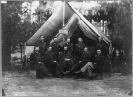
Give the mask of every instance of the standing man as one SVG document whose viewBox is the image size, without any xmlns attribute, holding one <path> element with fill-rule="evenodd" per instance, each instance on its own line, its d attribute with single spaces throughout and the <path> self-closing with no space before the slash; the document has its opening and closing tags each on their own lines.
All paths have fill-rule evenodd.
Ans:
<svg viewBox="0 0 133 97">
<path fill-rule="evenodd" d="M 74 64 L 73 59 L 73 57 L 71 53 L 69 52 L 68 51 L 67 47 L 65 45 L 64 50 L 62 53 L 61 52 L 59 58 L 61 65 L 63 69 L 63 71 L 70 70 Z"/>
<path fill-rule="evenodd" d="M 115 53 L 117 54 L 113 57 L 113 66 L 114 70 L 113 68 L 114 72 L 121 72 L 122 70 L 124 58 L 123 59 L 121 55 L 120 57 L 120 54 L 118 50 L 117 49 Z"/>
<path fill-rule="evenodd" d="M 44 53 L 46 52 L 47 46 L 46 42 L 44 40 L 44 36 L 42 35 L 39 37 L 40 39 L 39 43 L 38 41 L 39 51 L 43 60 L 44 57 Z"/>
<path fill-rule="evenodd" d="M 74 55 L 76 62 L 78 62 L 80 58 L 81 57 L 85 47 L 88 47 L 83 43 L 81 42 L 83 42 L 82 38 L 78 38 L 78 42 L 80 43 L 76 44 L 75 49 Z"/>
<path fill-rule="evenodd" d="M 45 58 L 45 63 L 47 68 L 53 68 L 54 70 L 57 69 L 59 69 L 57 70 L 61 73 L 57 76 L 60 77 L 62 75 L 63 71 L 61 67 L 57 61 L 56 59 L 57 59 L 53 52 L 52 51 L 52 47 L 50 45 L 47 51 L 46 51 L 44 56 Z"/>
<path fill-rule="evenodd" d="M 54 37 L 54 41 L 50 46 L 52 47 L 52 51 L 54 55 L 57 62 L 59 62 L 58 57 L 59 59 L 59 45 L 57 43 L 57 37 Z"/>
<path fill-rule="evenodd" d="M 43 75 L 52 76 L 48 71 L 45 65 L 42 61 L 42 60 L 41 56 L 39 52 L 39 47 L 35 46 L 34 48 L 34 52 L 30 55 L 30 69 L 32 70 L 36 70 L 36 77 L 38 78 L 42 78 L 45 76 Z"/>
<path fill-rule="evenodd" d="M 101 51 L 101 49 L 100 51 L 98 48 L 97 53 L 95 56 L 94 67 L 94 71 L 98 73 L 99 77 L 103 78 L 103 74 L 104 60 L 104 56 Z"/>
<path fill-rule="evenodd" d="M 109 49 L 108 45 L 104 42 L 102 37 L 99 37 L 99 41 L 96 45 L 96 49 L 98 50 L 102 50 L 100 51 L 105 55 L 103 56 L 107 56 L 109 53 Z"/>
<path fill-rule="evenodd" d="M 67 48 L 68 52 L 70 52 L 73 56 L 73 50 L 74 48 L 72 43 L 70 43 L 70 37 L 69 39 L 68 37 L 67 42 L 65 45 Z"/>
</svg>

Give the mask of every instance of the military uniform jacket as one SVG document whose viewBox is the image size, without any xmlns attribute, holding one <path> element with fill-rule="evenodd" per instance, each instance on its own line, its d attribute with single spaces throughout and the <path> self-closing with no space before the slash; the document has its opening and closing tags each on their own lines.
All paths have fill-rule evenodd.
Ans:
<svg viewBox="0 0 133 97">
<path fill-rule="evenodd" d="M 100 49 L 104 55 L 108 55 L 109 51 L 109 48 L 107 44 L 106 44 L 102 41 L 98 43 L 97 42 L 96 49 Z"/>
<path fill-rule="evenodd" d="M 123 65 L 121 64 L 123 60 L 121 60 L 120 56 L 117 57 L 116 55 L 113 59 L 113 65 Z"/>
<path fill-rule="evenodd" d="M 40 54 L 44 54 L 47 49 L 47 45 L 46 42 L 43 42 L 39 41 L 38 46 L 39 46 L 39 50 Z"/>
<path fill-rule="evenodd" d="M 104 59 L 104 58 L 103 54 L 99 55 L 97 54 L 95 55 L 95 59 L 94 63 L 101 65 L 103 65 Z"/>
<path fill-rule="evenodd" d="M 91 62 L 92 60 L 92 54 L 89 52 L 85 52 L 85 50 L 82 54 L 81 58 L 79 59 L 82 61 L 86 61 Z"/>
<path fill-rule="evenodd" d="M 66 43 L 65 46 L 67 46 L 68 52 L 72 53 L 73 51 L 73 44 L 71 43 Z"/>
<path fill-rule="evenodd" d="M 39 67 L 38 63 L 41 62 L 42 62 L 41 56 L 40 53 L 33 52 L 30 56 L 30 61 L 31 69 L 37 69 Z"/>
<path fill-rule="evenodd" d="M 44 55 L 45 62 L 47 62 L 45 63 L 49 62 L 47 63 L 55 61 L 55 56 L 53 52 L 51 51 L 46 51 Z"/>
<path fill-rule="evenodd" d="M 83 52 L 85 47 L 86 47 L 86 45 L 82 43 L 80 44 L 76 44 L 75 48 L 75 52 L 76 54 L 74 55 L 82 55 Z"/>
<path fill-rule="evenodd" d="M 58 44 L 54 42 L 54 44 L 53 42 L 50 46 L 52 47 L 52 51 L 55 55 L 59 55 L 59 48 Z"/>
<path fill-rule="evenodd" d="M 69 52 L 62 52 L 61 54 L 60 52 L 59 59 L 62 61 L 64 61 L 64 59 L 67 59 L 65 58 L 70 59 L 72 60 L 73 58 L 72 54 Z"/>
</svg>

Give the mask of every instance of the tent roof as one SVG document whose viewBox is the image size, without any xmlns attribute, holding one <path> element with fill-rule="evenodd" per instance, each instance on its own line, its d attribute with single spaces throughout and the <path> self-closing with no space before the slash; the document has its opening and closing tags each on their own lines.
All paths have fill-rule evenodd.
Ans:
<svg viewBox="0 0 133 97">
<path fill-rule="evenodd" d="M 68 30 L 68 34 L 65 35 L 65 37 L 70 38 L 74 31 L 77 27 L 78 25 L 80 28 L 87 37 L 92 39 L 96 41 L 97 41 L 99 36 L 103 37 L 104 41 L 108 44 L 111 42 L 103 33 L 94 26 L 81 15 L 83 14 L 81 14 L 67 2 L 66 1 L 65 8 L 65 22 L 66 24 L 64 28 Z M 53 38 L 53 37 L 57 35 L 58 37 L 58 41 L 61 42 L 63 37 L 63 35 L 62 34 L 58 34 L 59 31 L 62 27 L 63 8 L 63 4 L 59 9 L 55 11 L 52 15 L 42 26 L 26 43 L 26 45 L 33 46 L 31 45 L 36 45 L 39 40 L 39 36 L 42 35 L 43 35 L 46 41 L 47 42 L 49 43 Z"/>
</svg>

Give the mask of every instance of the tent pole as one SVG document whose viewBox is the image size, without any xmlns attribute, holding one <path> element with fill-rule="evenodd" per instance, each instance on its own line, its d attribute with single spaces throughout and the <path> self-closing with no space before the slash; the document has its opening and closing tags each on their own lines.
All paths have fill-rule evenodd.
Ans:
<svg viewBox="0 0 133 97">
<path fill-rule="evenodd" d="M 65 1 L 63 1 L 63 24 L 62 29 L 65 25 Z M 63 46 L 65 43 L 65 34 L 63 34 Z"/>
</svg>

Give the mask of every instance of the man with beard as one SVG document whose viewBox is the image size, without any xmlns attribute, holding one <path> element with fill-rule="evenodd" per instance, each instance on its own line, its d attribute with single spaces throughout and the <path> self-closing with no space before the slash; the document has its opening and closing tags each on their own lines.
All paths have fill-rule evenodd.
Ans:
<svg viewBox="0 0 133 97">
<path fill-rule="evenodd" d="M 80 43 L 76 44 L 75 49 L 74 55 L 75 59 L 75 62 L 78 62 L 80 58 L 81 57 L 85 47 L 87 46 L 83 43 L 81 42 L 83 42 L 82 38 L 78 38 L 78 42 Z"/>
<path fill-rule="evenodd" d="M 64 50 L 62 53 L 60 53 L 59 59 L 62 67 L 64 71 L 69 70 L 70 70 L 73 65 L 74 65 L 73 58 L 72 54 L 69 52 L 68 51 L 67 47 L 65 45 Z"/>
<path fill-rule="evenodd" d="M 47 51 L 46 51 L 44 56 L 45 60 L 46 67 L 49 68 L 53 68 L 55 71 L 57 69 L 58 70 L 60 74 L 59 73 L 58 77 L 61 77 L 63 73 L 63 71 L 61 67 L 57 61 L 57 59 L 53 52 L 52 51 L 52 47 L 50 45 Z M 54 70 L 53 72 L 55 72 Z"/>
<path fill-rule="evenodd" d="M 42 61 L 41 55 L 40 55 L 39 51 L 39 47 L 35 46 L 34 48 L 34 52 L 30 55 L 30 69 L 32 70 L 36 70 L 36 77 L 40 79 L 41 79 L 45 76 L 44 75 L 48 76 L 52 76 L 48 71 L 45 65 Z"/>
</svg>

